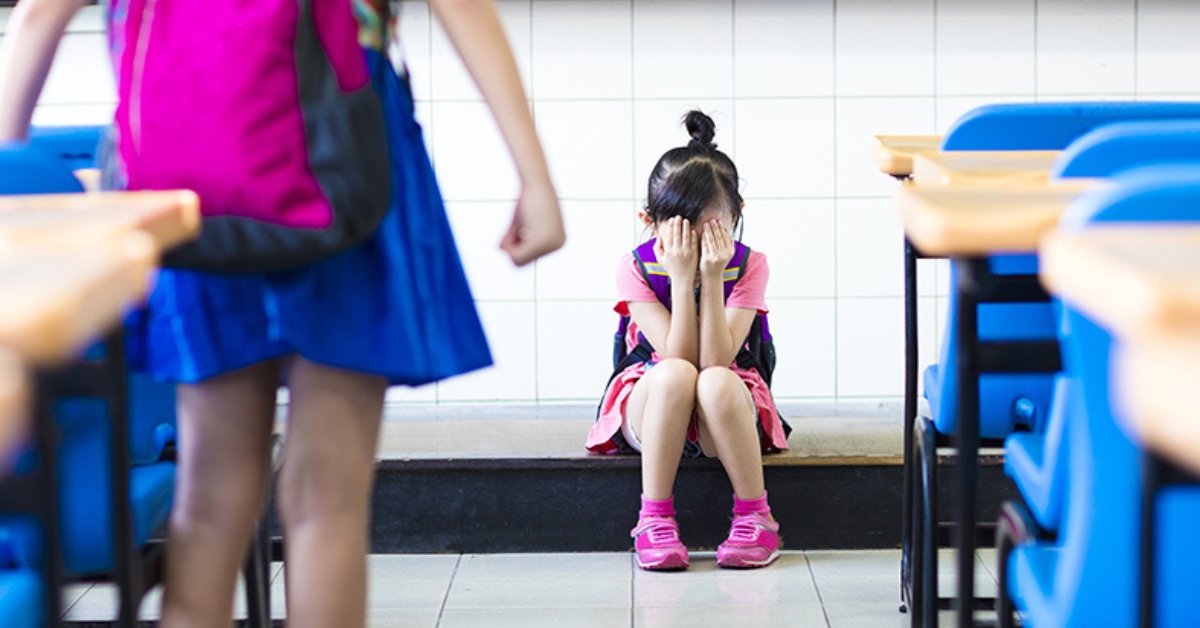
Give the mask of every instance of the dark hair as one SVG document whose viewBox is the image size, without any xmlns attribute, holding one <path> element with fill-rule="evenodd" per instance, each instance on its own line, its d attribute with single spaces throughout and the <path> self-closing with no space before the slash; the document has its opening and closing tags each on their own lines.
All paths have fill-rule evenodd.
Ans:
<svg viewBox="0 0 1200 628">
<path fill-rule="evenodd" d="M 715 122 L 708 116 L 697 109 L 686 114 L 683 123 L 692 139 L 687 145 L 669 150 L 660 157 L 649 178 L 646 211 L 654 223 L 680 215 L 694 225 L 704 210 L 716 203 L 723 203 L 732 214 L 735 226 L 740 222 L 742 198 L 738 190 L 738 177 L 736 166 L 726 154 L 718 150 L 713 140 L 715 133 Z"/>
</svg>

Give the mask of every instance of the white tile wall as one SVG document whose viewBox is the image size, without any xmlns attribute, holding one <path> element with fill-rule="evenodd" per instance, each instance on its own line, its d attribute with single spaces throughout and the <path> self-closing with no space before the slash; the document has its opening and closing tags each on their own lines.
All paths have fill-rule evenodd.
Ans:
<svg viewBox="0 0 1200 628">
<path fill-rule="evenodd" d="M 643 232 L 633 215 L 644 200 L 646 177 L 661 153 L 688 140 L 678 121 L 693 106 L 709 111 L 717 121 L 717 143 L 737 161 L 747 202 L 745 241 L 768 254 L 772 272 L 768 295 L 779 354 L 775 391 L 778 398 L 897 397 L 902 393 L 903 345 L 900 240 L 889 199 L 896 185 L 877 173 L 869 158 L 869 138 L 876 133 L 943 133 L 959 115 L 981 104 L 1011 101 L 1111 98 L 1200 99 L 1200 4 L 1168 0 L 498 0 L 499 15 L 516 55 L 561 195 L 570 238 L 564 251 L 526 268 L 514 269 L 497 247 L 510 216 L 518 182 L 491 116 L 424 0 L 400 1 L 401 44 L 461 252 L 497 360 L 495 368 L 414 390 L 394 389 L 388 398 L 409 402 L 594 400 L 610 368 L 614 263 Z M 92 6 L 73 21 L 34 118 L 40 124 L 97 123 L 109 118 L 116 98 L 105 66 L 101 12 Z M 934 362 L 944 323 L 948 276 L 944 261 L 920 263 L 921 363 Z M 0 9 L 0 38 L 9 12 Z"/>
</svg>

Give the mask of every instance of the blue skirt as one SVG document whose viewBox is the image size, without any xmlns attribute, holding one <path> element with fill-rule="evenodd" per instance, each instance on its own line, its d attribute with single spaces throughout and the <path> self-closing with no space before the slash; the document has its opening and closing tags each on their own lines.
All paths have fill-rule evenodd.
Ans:
<svg viewBox="0 0 1200 628">
<path fill-rule="evenodd" d="M 233 275 L 162 269 L 145 308 L 126 320 L 129 365 L 164 381 L 193 383 L 267 360 L 295 354 L 320 364 L 386 377 L 393 384 L 420 385 L 493 364 L 413 109 L 411 91 L 382 54 L 367 50 L 373 85 L 383 100 L 390 152 L 392 207 L 374 235 L 360 245 L 309 266 L 272 273 Z"/>
</svg>

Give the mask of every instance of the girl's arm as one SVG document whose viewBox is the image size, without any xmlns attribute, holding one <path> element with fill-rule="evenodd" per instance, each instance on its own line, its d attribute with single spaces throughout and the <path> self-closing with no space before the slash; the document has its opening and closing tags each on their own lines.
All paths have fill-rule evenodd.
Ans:
<svg viewBox="0 0 1200 628">
<path fill-rule="evenodd" d="M 677 216 L 659 224 L 656 228 L 658 238 L 655 247 L 655 253 L 658 261 L 667 272 L 671 282 L 671 297 L 672 309 L 668 309 L 658 302 L 632 302 L 628 304 L 631 317 L 643 334 L 661 357 L 683 359 L 699 367 L 699 341 L 698 324 L 694 303 L 693 283 L 699 260 L 699 245 L 697 236 L 689 221 Z"/>
<path fill-rule="evenodd" d="M 712 366 L 727 367 L 732 363 L 745 341 L 756 315 L 757 310 L 742 308 L 726 308 L 724 300 L 724 270 L 734 252 L 733 239 L 716 221 L 704 224 L 701 244 L 701 284 L 699 325 L 700 357 L 699 366 L 701 370 Z"/>
<path fill-rule="evenodd" d="M 12 11 L 0 49 L 0 142 L 26 138 L 34 108 L 52 64 L 57 47 L 70 20 L 76 11 L 85 4 L 85 0 L 21 0 Z"/>
<path fill-rule="evenodd" d="M 565 238 L 559 205 L 548 171 L 543 150 L 536 133 L 516 64 L 491 0 L 431 0 L 431 4 L 451 41 L 490 107 L 515 163 L 521 182 L 521 190 L 511 225 L 500 244 L 516 265 L 523 265 L 562 246 Z"/>
</svg>

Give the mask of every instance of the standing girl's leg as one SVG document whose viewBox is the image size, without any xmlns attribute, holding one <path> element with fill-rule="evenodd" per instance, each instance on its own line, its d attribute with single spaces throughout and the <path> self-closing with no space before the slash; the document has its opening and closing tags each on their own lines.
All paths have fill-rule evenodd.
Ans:
<svg viewBox="0 0 1200 628">
<path fill-rule="evenodd" d="M 178 386 L 179 444 L 175 502 L 169 521 L 165 584 L 161 625 L 165 628 L 230 626 L 235 582 L 263 503 L 278 382 L 278 363 L 271 362 L 255 365 L 196 384 Z"/>
<path fill-rule="evenodd" d="M 338 626 L 352 628 L 365 626 L 367 585 L 366 556 L 369 546 L 369 517 L 377 437 L 387 383 L 384 378 L 315 364 L 297 356 L 287 364 L 287 378 L 290 394 L 288 429 L 278 484 L 278 502 L 287 555 L 285 560 L 289 627 L 294 628 Z"/>
</svg>

